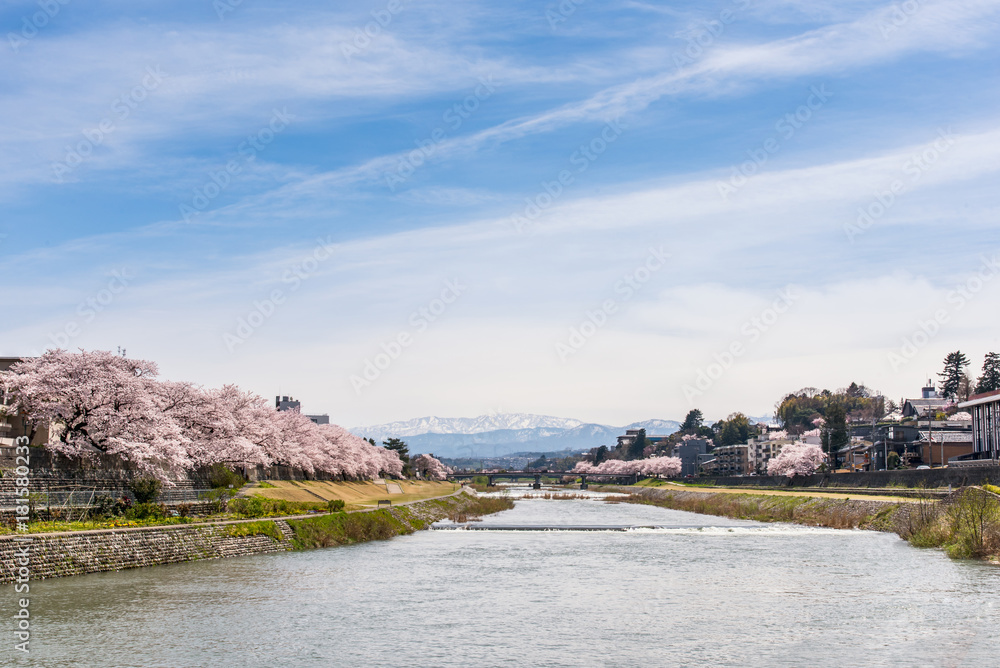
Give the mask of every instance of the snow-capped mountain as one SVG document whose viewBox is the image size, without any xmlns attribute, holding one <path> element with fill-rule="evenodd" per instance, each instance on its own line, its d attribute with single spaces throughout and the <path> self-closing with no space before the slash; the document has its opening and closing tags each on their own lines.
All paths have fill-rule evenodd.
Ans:
<svg viewBox="0 0 1000 668">
<path fill-rule="evenodd" d="M 584 424 L 579 420 L 519 413 L 483 415 L 473 418 L 444 418 L 432 416 L 365 427 L 350 428 L 351 433 L 360 434 L 381 440 L 391 437 L 401 438 L 426 434 L 476 434 L 500 430 L 551 429 L 570 429 Z"/>
<path fill-rule="evenodd" d="M 583 422 L 579 420 L 527 414 L 498 414 L 467 418 L 448 418 L 428 417 L 373 426 L 351 428 L 352 433 L 380 442 L 391 437 L 404 438 L 409 445 L 411 453 L 432 452 L 437 456 L 460 457 L 500 456 L 516 452 L 554 452 L 569 449 L 587 449 L 601 445 L 615 446 L 617 437 L 627 429 L 646 429 L 649 435 L 668 435 L 678 430 L 679 422 L 654 419 L 634 423 L 621 427 Z"/>
</svg>

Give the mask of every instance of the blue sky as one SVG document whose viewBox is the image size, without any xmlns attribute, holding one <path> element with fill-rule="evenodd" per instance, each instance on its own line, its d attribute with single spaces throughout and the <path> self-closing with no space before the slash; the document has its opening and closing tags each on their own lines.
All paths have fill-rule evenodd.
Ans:
<svg viewBox="0 0 1000 668">
<path fill-rule="evenodd" d="M 327 3 L 214 2 L 143 3 L 0 2 L 0 115 L 0 234 L 7 308 L 0 329 L 0 355 L 35 354 L 51 346 L 116 349 L 159 362 L 164 376 L 214 385 L 233 381 L 267 396 L 282 392 L 344 424 L 366 424 L 426 415 L 459 416 L 501 411 L 535 412 L 617 424 L 650 417 L 677 418 L 696 405 L 713 419 L 735 411 L 766 414 L 783 393 L 805 386 L 838 387 L 861 380 L 895 398 L 915 392 L 951 349 L 967 351 L 976 372 L 986 351 L 997 350 L 997 172 L 1000 168 L 999 1 L 801 2 L 792 1 L 499 3 L 373 2 L 332 9 Z"/>
</svg>

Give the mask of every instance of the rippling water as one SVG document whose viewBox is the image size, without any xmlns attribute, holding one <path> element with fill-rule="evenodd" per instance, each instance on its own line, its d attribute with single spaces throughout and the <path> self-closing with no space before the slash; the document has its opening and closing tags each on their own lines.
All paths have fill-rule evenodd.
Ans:
<svg viewBox="0 0 1000 668">
<path fill-rule="evenodd" d="M 598 500 L 525 500 L 513 510 L 486 519 L 485 523 L 552 525 L 670 525 L 670 529 L 603 532 L 426 531 L 384 542 L 306 552 L 193 563 L 32 583 L 32 653 L 24 665 L 68 666 L 728 666 L 997 666 L 1000 569 L 976 563 L 952 562 L 938 551 L 913 549 L 893 535 L 751 523 L 644 506 L 606 504 Z"/>
</svg>

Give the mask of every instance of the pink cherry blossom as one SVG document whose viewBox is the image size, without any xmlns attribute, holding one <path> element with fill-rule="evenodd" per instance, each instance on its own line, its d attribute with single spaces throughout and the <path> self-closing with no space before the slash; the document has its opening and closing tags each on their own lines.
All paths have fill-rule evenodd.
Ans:
<svg viewBox="0 0 1000 668">
<path fill-rule="evenodd" d="M 72 353 L 56 350 L 14 365 L 10 371 L 0 374 L 0 388 L 14 400 L 9 408 L 23 414 L 32 428 L 50 426 L 49 450 L 80 459 L 100 453 L 116 456 L 140 472 L 169 481 L 185 472 L 219 463 L 230 466 L 285 465 L 310 473 L 320 472 L 349 479 L 371 479 L 382 475 L 401 476 L 402 463 L 394 452 L 375 446 L 335 425 L 317 425 L 297 411 L 276 411 L 264 398 L 231 385 L 216 389 L 203 389 L 189 383 L 156 380 L 157 368 L 153 362 L 128 359 L 102 351 Z"/>
<path fill-rule="evenodd" d="M 820 447 L 816 445 L 799 442 L 795 442 L 784 447 L 779 455 L 769 461 L 767 470 L 769 475 L 785 475 L 791 478 L 797 475 L 812 475 L 824 460 L 825 456 Z"/>
<path fill-rule="evenodd" d="M 445 466 L 437 459 L 427 454 L 421 454 L 411 459 L 411 464 L 414 470 L 418 471 L 428 479 L 444 480 L 448 474 L 453 473 L 451 469 Z"/>
</svg>

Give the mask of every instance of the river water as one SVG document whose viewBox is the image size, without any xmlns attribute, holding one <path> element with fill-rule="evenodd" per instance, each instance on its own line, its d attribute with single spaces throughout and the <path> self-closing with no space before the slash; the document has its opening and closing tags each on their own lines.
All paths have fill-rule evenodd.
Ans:
<svg viewBox="0 0 1000 668">
<path fill-rule="evenodd" d="M 14 658 L 8 641 L 3 665 L 74 666 L 406 666 L 968 666 L 1000 666 L 997 610 L 1000 606 L 1000 567 L 948 560 L 940 551 L 914 549 L 893 535 L 736 521 L 646 506 L 607 504 L 597 498 L 582 500 L 521 499 L 513 510 L 484 519 L 491 525 L 659 525 L 669 529 L 621 531 L 424 531 L 389 541 L 313 551 L 200 562 L 32 583 L 32 651 L 28 660 Z"/>
</svg>

